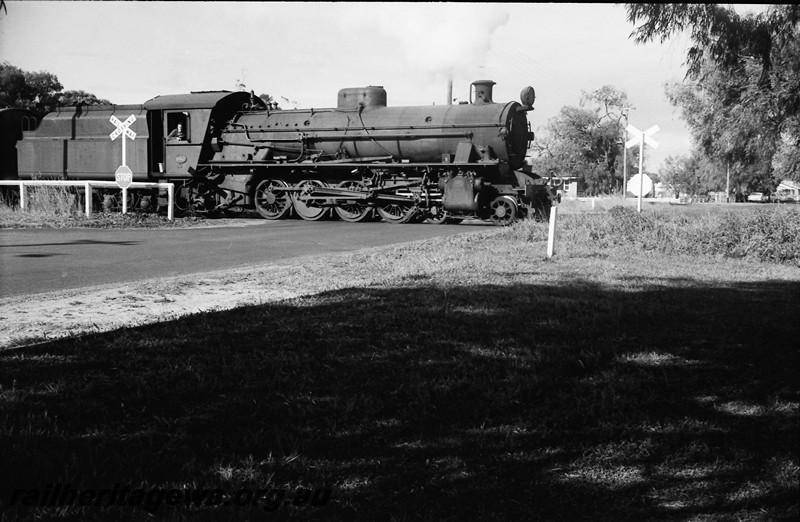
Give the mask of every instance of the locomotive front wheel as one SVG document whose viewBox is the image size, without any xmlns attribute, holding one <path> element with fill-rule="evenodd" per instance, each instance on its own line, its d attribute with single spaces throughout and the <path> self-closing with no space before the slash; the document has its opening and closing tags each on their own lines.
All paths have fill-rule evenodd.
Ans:
<svg viewBox="0 0 800 522">
<path fill-rule="evenodd" d="M 517 204 L 509 196 L 500 196 L 493 200 L 490 205 L 491 212 L 490 219 L 495 225 L 502 226 L 507 226 L 516 221 L 518 210 Z"/>
<path fill-rule="evenodd" d="M 297 185 L 301 190 L 293 196 L 293 205 L 296 213 L 304 220 L 315 221 L 322 219 L 328 214 L 328 207 L 322 206 L 323 200 L 316 200 L 309 197 L 313 194 L 314 187 L 326 187 L 324 183 L 318 180 L 306 180 Z"/>
<path fill-rule="evenodd" d="M 393 224 L 401 224 L 409 222 L 417 213 L 417 207 L 412 203 L 404 203 L 392 202 L 377 208 L 378 215 L 387 222 Z"/>
<path fill-rule="evenodd" d="M 175 191 L 174 200 L 174 205 L 176 210 L 182 213 L 188 212 L 192 207 L 191 203 L 193 190 L 189 187 L 184 185 L 185 186 L 178 186 Z"/>
<path fill-rule="evenodd" d="M 266 219 L 273 220 L 279 219 L 285 216 L 289 212 L 292 207 L 292 202 L 290 196 L 284 189 L 288 186 L 283 180 L 277 179 L 264 179 L 257 184 L 254 193 L 254 202 L 255 208 L 260 215 Z"/>
<path fill-rule="evenodd" d="M 451 213 L 445 210 L 441 207 L 434 206 L 429 208 L 426 214 L 426 222 L 433 224 L 458 224 L 462 222 L 463 218 L 456 218 L 451 216 Z"/>
<path fill-rule="evenodd" d="M 432 206 L 427 209 L 426 216 L 426 222 L 433 224 L 444 224 L 448 222 L 449 218 L 449 213 L 440 206 Z"/>
<path fill-rule="evenodd" d="M 101 205 L 104 211 L 109 212 L 122 212 L 122 190 L 117 193 L 106 194 Z M 127 194 L 126 209 L 129 213 L 136 209 L 141 199 L 141 196 L 128 189 Z"/>
<path fill-rule="evenodd" d="M 349 222 L 359 222 L 367 220 L 372 216 L 373 211 L 371 207 L 357 200 L 352 201 L 344 201 L 335 207 L 336 214 L 343 220 Z M 345 180 L 338 185 L 338 187 L 354 191 L 361 191 L 365 190 L 365 185 L 359 181 L 351 180 Z"/>
</svg>

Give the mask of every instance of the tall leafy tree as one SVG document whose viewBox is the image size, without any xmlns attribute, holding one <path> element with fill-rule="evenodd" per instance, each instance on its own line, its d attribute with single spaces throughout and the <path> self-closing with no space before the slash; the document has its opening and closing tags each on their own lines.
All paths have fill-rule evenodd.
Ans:
<svg viewBox="0 0 800 522">
<path fill-rule="evenodd" d="M 665 159 L 664 164 L 660 172 L 661 177 L 663 182 L 675 192 L 675 196 L 681 193 L 694 193 L 696 182 L 696 170 L 694 165 L 690 156 L 682 155 L 684 156 L 670 156 Z"/>
<path fill-rule="evenodd" d="M 779 136 L 775 154 L 773 158 L 773 167 L 778 178 L 783 174 L 787 177 L 796 181 L 800 181 L 800 25 L 795 18 L 794 25 L 781 33 L 778 37 L 778 44 L 772 58 L 773 66 L 771 84 L 773 97 L 770 101 L 772 105 L 771 110 L 777 120 Z"/>
<path fill-rule="evenodd" d="M 661 181 L 673 191 L 675 196 L 681 193 L 696 195 L 706 194 L 710 191 L 721 191 L 725 189 L 725 166 L 712 160 L 707 156 L 695 150 L 691 154 L 667 157 L 662 168 L 659 173 Z M 739 185 L 735 178 L 732 182 L 732 191 L 739 191 Z"/>
<path fill-rule="evenodd" d="M 40 118 L 57 107 L 62 106 L 71 106 L 80 102 L 91 105 L 110 104 L 108 100 L 98 98 L 94 95 L 81 90 L 75 90 L 63 91 L 63 87 L 56 75 L 45 71 L 33 72 L 25 71 L 6 62 L 0 62 L 0 107 L 12 107 L 25 108 L 31 110 Z"/>
<path fill-rule="evenodd" d="M 25 100 L 26 80 L 24 72 L 20 69 L 5 62 L 0 62 L 0 107 L 19 107 L 24 106 Z M 32 104 L 33 99 L 27 101 Z"/>
<path fill-rule="evenodd" d="M 37 72 L 25 72 L 25 88 L 23 92 L 23 99 L 26 100 L 32 99 L 34 104 L 34 110 L 39 112 L 48 113 L 59 105 L 59 97 L 63 89 L 62 85 L 54 74 L 43 71 Z"/>
<path fill-rule="evenodd" d="M 549 121 L 544 134 L 534 142 L 533 170 L 541 175 L 553 174 L 578 178 L 587 194 L 593 195 L 617 191 L 622 188 L 622 147 L 621 140 L 626 123 L 623 110 L 630 105 L 626 92 L 608 85 L 590 92 L 584 91 L 578 107 L 564 106 L 557 116 Z"/>
<path fill-rule="evenodd" d="M 715 165 L 714 171 L 724 180 L 727 170 L 732 168 L 735 184 L 743 182 L 746 190 L 763 190 L 774 184 L 772 162 L 780 132 L 780 123 L 771 109 L 768 97 L 759 96 L 760 88 L 755 85 L 757 75 L 746 64 L 737 69 L 717 69 L 711 64 L 704 64 L 701 69 L 704 73 L 703 80 L 680 83 L 667 86 L 667 95 L 672 104 L 682 109 L 684 118 L 691 130 L 696 151 L 707 159 L 706 163 Z"/>
<path fill-rule="evenodd" d="M 714 4 L 626 4 L 629 21 L 637 26 L 632 35 L 638 43 L 643 43 L 659 39 L 663 42 L 676 32 L 685 31 L 693 42 L 687 55 L 688 70 L 685 85 L 668 87 L 668 96 L 675 105 L 681 107 L 694 136 L 697 148 L 709 161 L 734 165 L 749 189 L 763 189 L 783 178 L 800 179 L 800 11 L 797 5 L 777 5 L 760 14 L 739 15 L 732 8 Z"/>
<path fill-rule="evenodd" d="M 729 6 L 717 4 L 626 4 L 628 22 L 634 24 L 641 23 L 631 35 L 637 43 L 644 43 L 658 39 L 663 43 L 677 32 L 687 31 L 692 42 L 687 54 L 688 76 L 695 77 L 699 75 L 705 57 L 723 68 L 737 67 L 743 58 L 752 58 L 760 64 L 763 73 L 769 72 L 773 64 L 772 56 L 773 46 L 782 44 L 787 30 L 796 25 L 800 17 L 800 8 L 796 5 L 777 5 L 766 13 L 755 15 L 750 14 L 742 16 Z"/>
</svg>

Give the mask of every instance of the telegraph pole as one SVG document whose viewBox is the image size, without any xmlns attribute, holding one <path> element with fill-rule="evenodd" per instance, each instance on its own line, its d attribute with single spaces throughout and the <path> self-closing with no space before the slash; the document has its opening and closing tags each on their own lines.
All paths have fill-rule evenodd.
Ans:
<svg viewBox="0 0 800 522">
<path fill-rule="evenodd" d="M 729 198 L 730 190 L 730 164 L 728 161 L 727 165 L 726 186 L 726 202 L 729 203 L 730 201 L 730 196 Z"/>
</svg>

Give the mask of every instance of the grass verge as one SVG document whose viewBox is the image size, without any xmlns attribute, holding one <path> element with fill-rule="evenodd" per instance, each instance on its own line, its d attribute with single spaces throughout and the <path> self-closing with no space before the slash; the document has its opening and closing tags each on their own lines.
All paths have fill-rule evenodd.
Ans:
<svg viewBox="0 0 800 522">
<path fill-rule="evenodd" d="M 156 324 L 43 344 L 0 354 L 0 500 L 6 503 L 2 518 L 224 520 L 298 519 L 309 520 L 795 520 L 798 516 L 798 358 L 800 278 L 793 263 L 761 263 L 754 257 L 668 255 L 637 243 L 574 239 L 603 223 L 582 219 L 566 227 L 556 258 L 543 261 L 545 224 L 525 223 L 506 229 L 360 253 L 309 273 L 309 278 L 336 278 L 337 288 L 313 296 L 186 317 Z M 16 490 L 42 491 L 56 482 L 80 489 L 112 489 L 116 483 L 146 490 L 201 488 L 223 491 L 332 488 L 328 503 L 315 507 L 286 504 L 222 505 L 209 501 L 171 506 L 165 499 L 142 506 L 37 507 L 8 504 Z M 371 282 L 348 288 L 347 281 L 366 272 Z"/>
</svg>

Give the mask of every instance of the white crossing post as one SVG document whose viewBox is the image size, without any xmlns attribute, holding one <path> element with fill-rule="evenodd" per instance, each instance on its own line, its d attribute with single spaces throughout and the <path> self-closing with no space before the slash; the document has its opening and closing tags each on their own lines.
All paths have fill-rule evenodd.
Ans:
<svg viewBox="0 0 800 522">
<path fill-rule="evenodd" d="M 640 148 L 639 161 L 639 185 L 638 212 L 641 212 L 642 199 L 643 195 L 644 178 L 643 167 L 643 158 L 644 144 L 646 143 L 653 148 L 657 148 L 659 143 L 649 137 L 660 129 L 657 124 L 642 132 L 632 125 L 628 125 L 626 130 L 635 136 L 625 143 L 626 148 L 632 147 L 638 144 Z"/>
<path fill-rule="evenodd" d="M 643 175 L 643 155 L 645 134 L 642 132 L 639 144 L 640 151 L 639 158 L 639 173 L 640 177 L 637 210 L 640 214 L 641 212 L 642 203 L 644 180 Z"/>
<path fill-rule="evenodd" d="M 20 188 L 20 209 L 24 211 L 26 207 L 25 202 L 25 183 L 21 181 L 20 182 L 19 184 Z"/>
<path fill-rule="evenodd" d="M 126 163 L 126 145 L 125 136 L 129 137 L 132 141 L 137 135 L 128 127 L 137 119 L 132 114 L 124 123 L 112 115 L 109 121 L 117 127 L 115 131 L 110 134 L 110 139 L 115 140 L 118 136 L 122 135 L 122 165 L 116 170 L 115 175 L 116 182 L 122 189 L 122 214 L 127 213 L 127 189 L 132 181 L 132 172 Z"/>
</svg>

